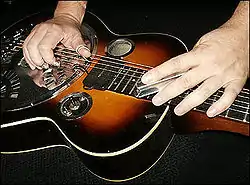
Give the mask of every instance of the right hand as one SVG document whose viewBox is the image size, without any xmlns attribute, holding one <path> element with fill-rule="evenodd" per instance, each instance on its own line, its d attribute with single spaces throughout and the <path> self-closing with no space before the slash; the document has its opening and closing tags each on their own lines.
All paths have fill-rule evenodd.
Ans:
<svg viewBox="0 0 250 185">
<path fill-rule="evenodd" d="M 32 70 L 36 69 L 42 69 L 42 66 L 47 68 L 49 63 L 49 65 L 59 66 L 58 62 L 56 62 L 54 55 L 53 50 L 57 45 L 60 42 L 67 48 L 76 50 L 79 45 L 86 45 L 83 40 L 81 35 L 80 28 L 81 24 L 69 16 L 65 16 L 61 15 L 62 16 L 55 17 L 51 19 L 39 24 L 35 26 L 31 32 L 25 40 L 23 46 L 23 54 L 26 61 Z M 91 55 L 90 51 L 82 47 L 78 51 L 79 54 L 85 57 L 89 57 Z"/>
</svg>

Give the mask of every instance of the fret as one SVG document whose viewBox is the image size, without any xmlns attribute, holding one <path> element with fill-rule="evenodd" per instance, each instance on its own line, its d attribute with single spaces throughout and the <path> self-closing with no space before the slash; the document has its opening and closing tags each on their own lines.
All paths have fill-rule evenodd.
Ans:
<svg viewBox="0 0 250 185">
<path fill-rule="evenodd" d="M 234 120 L 239 121 L 243 121 L 245 114 L 247 118 L 246 117 L 246 122 L 249 122 L 249 114 L 247 114 L 242 112 L 234 111 L 236 110 L 227 109 L 227 110 L 222 113 L 223 114 L 217 115 L 220 116 L 224 117 Z M 198 106 L 196 110 L 200 112 L 203 112 L 204 114 L 204 109 L 199 109 Z M 204 104 L 210 105 L 212 105 L 206 102 L 204 102 Z M 225 116 L 226 115 L 228 116 Z"/>
<path fill-rule="evenodd" d="M 249 97 L 243 96 L 237 96 L 237 97 L 234 102 L 236 103 L 240 103 L 244 105 L 245 106 L 247 106 L 247 104 L 249 101 Z"/>
<path fill-rule="evenodd" d="M 128 66 L 124 66 L 124 68 L 116 78 L 112 85 L 112 86 L 108 89 L 113 91 L 116 92 L 121 93 L 122 90 L 126 84 L 133 72 L 134 71 L 130 69 L 132 68 Z M 124 95 L 126 92 L 125 90 Z"/>
<path fill-rule="evenodd" d="M 242 91 L 237 97 L 249 100 L 249 96 L 248 98 L 249 94 L 248 95 L 248 96 L 242 94 Z"/>
<path fill-rule="evenodd" d="M 133 68 L 128 66 L 124 66 L 124 68 L 122 72 L 120 74 L 115 80 L 109 90 L 116 91 L 114 92 L 122 93 L 128 95 L 131 90 L 136 83 L 137 80 L 141 78 L 137 76 L 139 75 L 137 74 L 141 74 L 140 69 Z"/>
<path fill-rule="evenodd" d="M 227 119 L 234 120 L 234 121 L 238 121 L 242 122 L 243 120 L 238 118 L 238 116 L 234 117 L 227 117 Z M 226 117 L 221 115 L 221 114 L 218 116 L 224 117 Z M 249 121 L 248 122 L 249 124 Z"/>
<path fill-rule="evenodd" d="M 237 102 L 244 104 L 246 105 L 244 106 L 247 106 L 247 102 L 249 102 L 249 97 L 245 96 L 239 94 L 236 98 L 234 102 L 234 104 L 239 103 Z M 219 98 L 223 95 L 223 92 L 222 91 L 218 91 L 218 92 L 215 96 Z"/>
<path fill-rule="evenodd" d="M 104 72 L 106 67 L 106 64 L 104 67 L 100 72 L 97 77 L 100 78 Z"/>
<path fill-rule="evenodd" d="M 136 73 L 138 69 L 136 67 L 135 72 L 132 73 L 134 74 L 132 74 L 127 82 L 123 88 L 121 92 L 124 92 L 127 87 L 131 82 L 134 77 L 134 76 Z M 134 81 L 135 83 L 135 80 Z"/>
<path fill-rule="evenodd" d="M 115 75 L 115 79 L 114 77 L 107 89 L 110 89 L 111 87 L 115 82 L 115 81 L 118 77 L 122 71 L 122 70 L 121 67 L 118 71 L 118 73 L 119 74 Z M 123 67 L 122 68 L 124 68 L 124 64 Z"/>
<path fill-rule="evenodd" d="M 244 117 L 244 121 L 243 119 L 244 122 L 249 122 L 249 103 L 246 109 L 246 113 Z"/>
<path fill-rule="evenodd" d="M 137 79 L 135 84 L 133 86 L 130 92 L 129 91 L 129 95 L 131 95 L 133 93 L 137 83 L 138 83 L 141 78 L 146 72 L 147 71 L 142 71 L 142 73 L 138 79 Z"/>
<path fill-rule="evenodd" d="M 230 107 L 230 109 L 236 110 L 245 113 L 243 112 L 247 112 L 249 105 L 249 104 L 246 106 L 236 105 L 238 104 L 233 103 Z"/>
<path fill-rule="evenodd" d="M 219 91 L 216 92 L 207 99 L 206 98 L 205 102 L 198 106 L 197 109 L 199 109 L 201 111 L 206 112 L 210 106 L 216 102 L 219 98 L 218 99 L 219 95 L 218 97 Z"/>
<path fill-rule="evenodd" d="M 246 113 L 247 112 L 236 111 L 229 109 L 228 109 L 225 117 L 237 119 L 241 121 L 243 121 L 245 117 Z"/>
<path fill-rule="evenodd" d="M 86 78 L 85 78 L 83 82 L 85 88 L 86 87 L 104 90 L 111 87 L 115 80 L 119 75 L 120 72 L 121 74 L 121 68 L 123 68 L 123 65 L 120 63 L 115 64 L 117 65 L 112 65 L 112 66 L 107 63 L 104 62 L 104 61 L 100 61 L 102 62 L 97 63 L 90 71 Z M 107 66 L 105 69 L 104 66 Z"/>
<path fill-rule="evenodd" d="M 226 111 L 225 116 L 227 119 L 228 115 L 230 109 L 229 108 L 225 111 L 225 113 Z"/>
<path fill-rule="evenodd" d="M 207 109 L 213 104 L 214 100 L 215 99 L 208 99 L 200 105 L 196 107 L 196 110 L 203 111 L 201 112 L 206 112 Z"/>
<path fill-rule="evenodd" d="M 116 91 L 123 81 L 126 76 L 130 70 L 130 68 L 129 66 L 127 70 L 125 67 L 125 72 L 123 76 L 120 80 L 120 81 L 117 85 L 114 90 Z"/>
<path fill-rule="evenodd" d="M 243 88 L 239 94 L 241 96 L 248 96 L 248 100 L 249 98 L 249 89 Z"/>
<path fill-rule="evenodd" d="M 219 91 L 217 91 L 214 96 L 213 101 L 214 104 L 219 98 L 217 100 L 216 98 L 221 96 L 217 95 L 219 94 Z"/>
</svg>

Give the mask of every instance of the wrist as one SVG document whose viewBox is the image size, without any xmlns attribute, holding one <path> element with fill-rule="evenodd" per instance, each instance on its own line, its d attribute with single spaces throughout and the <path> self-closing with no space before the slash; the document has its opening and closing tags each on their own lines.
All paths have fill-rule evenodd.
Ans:
<svg viewBox="0 0 250 185">
<path fill-rule="evenodd" d="M 230 19 L 222 26 L 227 27 L 229 27 L 238 29 L 239 31 L 248 32 L 249 30 L 249 2 L 245 1 L 241 1 L 238 5 L 234 13 Z"/>
<path fill-rule="evenodd" d="M 54 14 L 54 18 L 59 17 L 66 17 L 71 19 L 80 24 L 81 24 L 86 10 L 87 2 L 88 1 L 59 1 L 55 11 Z"/>
</svg>

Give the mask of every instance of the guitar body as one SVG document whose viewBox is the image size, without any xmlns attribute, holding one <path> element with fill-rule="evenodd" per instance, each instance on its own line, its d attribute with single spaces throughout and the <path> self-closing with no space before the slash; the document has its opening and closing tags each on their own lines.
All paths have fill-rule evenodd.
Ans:
<svg viewBox="0 0 250 185">
<path fill-rule="evenodd" d="M 9 79 L 11 81 L 10 75 L 6 75 L 4 70 L 14 70 L 19 78 L 20 84 L 18 97 L 10 99 L 6 94 L 1 100 L 3 107 L 1 121 L 2 153 L 7 154 L 31 151 L 35 148 L 42 148 L 50 146 L 59 146 L 64 145 L 73 149 L 91 172 L 103 179 L 114 181 L 123 181 L 134 178 L 150 169 L 165 152 L 174 136 L 173 130 L 168 112 L 168 106 L 156 107 L 147 99 L 139 99 L 134 96 L 135 85 L 138 81 L 147 67 L 154 67 L 177 55 L 187 51 L 186 47 L 181 41 L 174 37 L 166 34 L 148 33 L 120 35 L 114 33 L 94 14 L 87 12 L 84 18 L 85 35 L 90 34 L 89 40 L 92 52 L 98 56 L 105 56 L 104 60 L 97 57 L 92 60 L 94 67 L 78 70 L 82 73 L 66 87 L 56 91 L 49 91 L 36 86 L 28 75 L 23 75 L 26 69 L 19 68 L 22 55 L 21 49 L 14 48 L 14 52 L 8 61 L 2 63 L 2 84 Z M 19 29 L 30 28 L 17 42 L 23 40 L 33 26 L 49 18 L 42 14 L 36 14 L 20 21 L 3 32 L 1 36 L 5 38 L 8 45 L 8 38 L 14 38 L 13 34 Z M 68 103 L 68 97 L 81 99 L 79 109 L 67 117 L 63 112 Z M 128 44 L 132 45 L 126 55 L 116 56 L 126 49 Z M 106 62 L 105 68 L 100 69 L 101 62 Z M 121 49 L 113 51 L 114 47 Z M 105 76 L 107 71 L 112 72 Z M 95 67 L 100 71 L 94 71 Z M 126 63 L 122 61 L 132 61 Z"/>
<path fill-rule="evenodd" d="M 245 135 L 249 135 L 249 123 L 242 123 L 232 120 L 223 125 L 227 119 L 221 118 L 208 119 L 204 113 L 194 111 L 182 117 L 176 117 L 170 112 L 172 108 L 168 105 L 156 107 L 150 102 L 151 96 L 136 98 L 136 84 L 140 81 L 140 77 L 148 70 L 166 61 L 171 58 L 188 51 L 185 44 L 177 38 L 168 34 L 154 33 L 140 33 L 123 35 L 114 33 L 93 13 L 87 12 L 84 18 L 82 30 L 91 49 L 92 58 L 88 59 L 77 58 L 74 52 L 60 48 L 55 49 L 55 54 L 58 59 L 67 78 L 50 89 L 39 87 L 35 84 L 32 74 L 23 64 L 22 53 L 19 46 L 25 38 L 33 26 L 48 19 L 51 14 L 36 14 L 21 20 L 4 31 L 1 35 L 4 41 L 1 46 L 5 49 L 6 56 L 1 64 L 1 88 L 8 90 L 1 92 L 1 104 L 2 108 L 1 115 L 1 153 L 8 154 L 38 150 L 46 147 L 61 146 L 67 147 L 75 151 L 82 161 L 92 173 L 101 178 L 111 181 L 125 181 L 139 176 L 150 170 L 167 150 L 177 132 L 194 132 L 208 130 L 222 130 L 239 133 Z M 20 85 L 16 88 L 17 84 L 14 79 L 19 79 Z M 10 43 L 15 46 L 10 51 Z M 53 69 L 58 74 L 60 69 Z M 11 69 L 15 73 L 8 73 Z M 25 31 L 16 32 L 21 29 Z M 217 121 L 221 124 L 216 125 Z"/>
</svg>

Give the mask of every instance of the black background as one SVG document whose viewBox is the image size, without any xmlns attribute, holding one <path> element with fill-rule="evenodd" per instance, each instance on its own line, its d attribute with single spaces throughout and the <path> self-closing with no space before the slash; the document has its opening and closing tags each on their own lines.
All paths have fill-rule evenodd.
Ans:
<svg viewBox="0 0 250 185">
<path fill-rule="evenodd" d="M 195 134 L 181 135 L 177 136 L 174 141 L 168 152 L 150 172 L 131 182 L 140 183 L 154 183 L 163 184 L 172 183 L 191 184 L 195 183 L 202 184 L 213 183 L 220 184 L 224 183 L 231 184 L 249 184 L 249 138 L 230 133 L 218 132 L 204 132 Z M 93 12 L 97 15 L 109 26 L 111 30 L 117 33 L 158 32 L 169 33 L 178 37 L 191 49 L 200 37 L 204 34 L 224 23 L 232 14 L 237 5 L 238 1 L 215 2 L 207 1 L 202 1 L 195 3 L 192 1 L 182 1 L 164 3 L 156 1 L 145 2 L 133 1 L 103 1 L 91 0 L 88 4 L 88 10 Z M 1 179 L 3 184 L 22 184 L 26 183 L 35 184 L 58 184 L 95 183 L 97 184 L 106 183 L 89 173 L 73 152 L 68 149 L 60 148 L 50 149 L 37 152 L 14 155 L 1 155 Z M 46 1 L 30 1 L 16 0 L 11 3 L 2 2 L 1 9 L 1 31 L 11 24 L 20 19 L 24 16 L 45 9 L 54 9 L 56 5 L 56 0 Z"/>
</svg>

